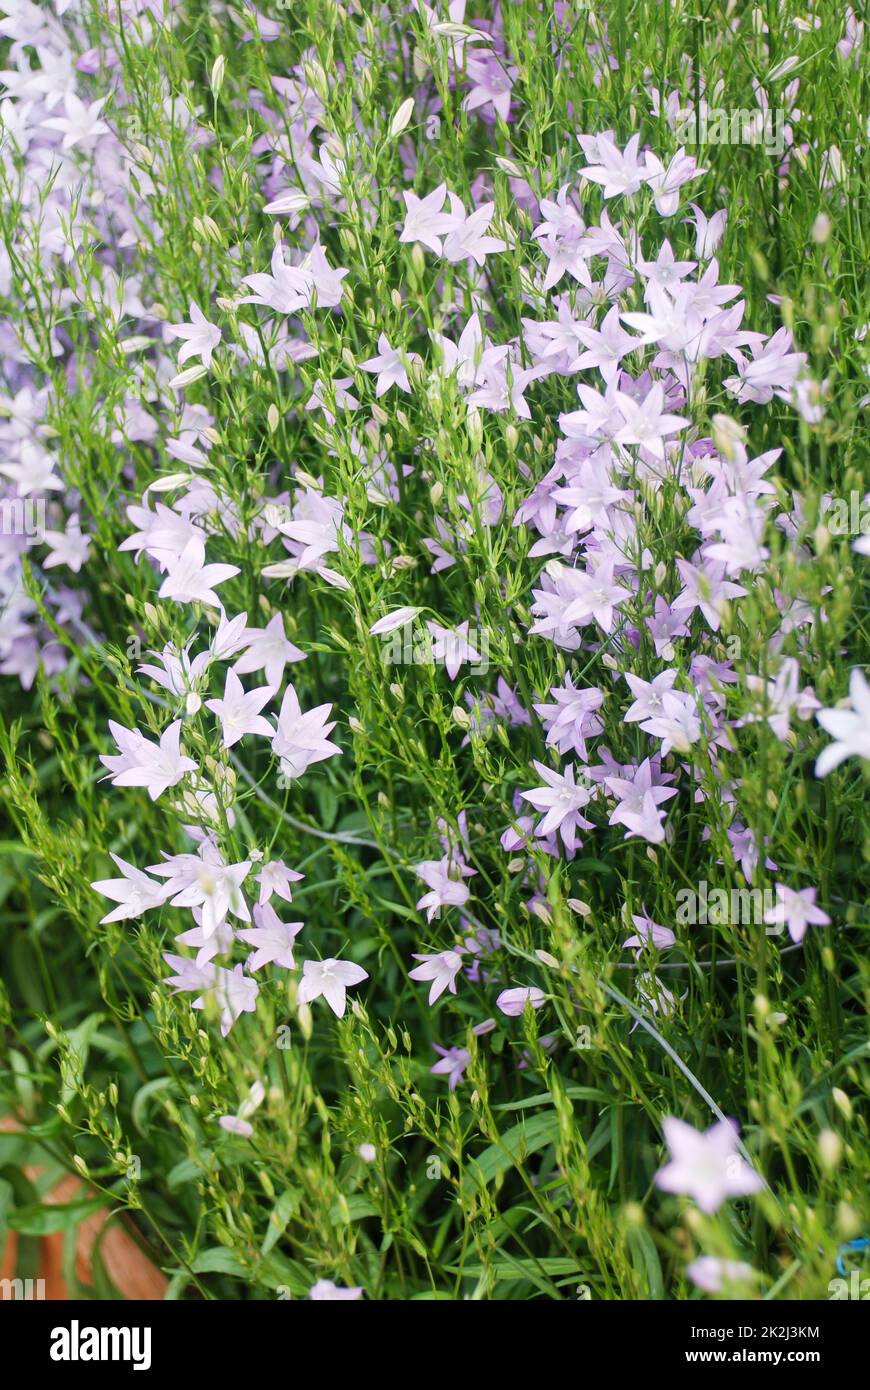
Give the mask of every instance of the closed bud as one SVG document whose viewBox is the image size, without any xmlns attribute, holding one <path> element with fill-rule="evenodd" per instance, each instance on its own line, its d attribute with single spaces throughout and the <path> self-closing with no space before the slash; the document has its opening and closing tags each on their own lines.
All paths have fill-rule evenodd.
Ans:
<svg viewBox="0 0 870 1390">
<path fill-rule="evenodd" d="M 226 65 L 226 61 L 225 56 L 221 53 L 216 60 L 211 70 L 210 83 L 212 91 L 216 98 L 219 94 L 224 80 Z"/>
<path fill-rule="evenodd" d="M 818 1135 L 818 1154 L 821 1165 L 829 1173 L 836 1169 L 842 1155 L 842 1140 L 836 1132 L 830 1129 L 825 1129 Z"/>
<path fill-rule="evenodd" d="M 811 231 L 811 235 L 814 242 L 820 245 L 825 243 L 828 239 L 831 232 L 832 226 L 830 217 L 825 212 L 820 212 L 814 222 Z"/>
<path fill-rule="evenodd" d="M 731 417 L 723 413 L 718 413 L 713 417 L 712 426 L 712 438 L 717 449 L 727 460 L 733 460 L 739 447 L 745 443 L 745 431 L 739 423 Z"/>
<path fill-rule="evenodd" d="M 845 1239 L 852 1239 L 856 1237 L 863 1227 L 860 1215 L 853 1206 L 842 1200 L 838 1205 L 836 1215 L 837 1229 L 839 1234 Z"/>
<path fill-rule="evenodd" d="M 311 1008 L 307 1003 L 297 1004 L 297 1016 L 299 1027 L 304 1039 L 307 1041 L 311 1039 L 313 1028 L 313 1021 Z"/>
<path fill-rule="evenodd" d="M 630 1202 L 625 1205 L 623 1209 L 623 1215 L 626 1225 L 634 1227 L 643 1227 L 646 1223 L 646 1218 L 643 1208 L 640 1203 L 634 1202 Z"/>
<path fill-rule="evenodd" d="M 845 170 L 840 150 L 836 145 L 832 145 L 828 150 L 823 162 L 823 166 L 826 163 L 834 182 L 842 184 L 845 180 Z"/>
<path fill-rule="evenodd" d="M 845 1118 L 850 1121 L 852 1115 L 852 1105 L 850 1099 L 844 1091 L 836 1087 L 832 1089 L 832 1099 Z"/>
<path fill-rule="evenodd" d="M 522 171 L 517 163 L 513 160 L 504 156 L 496 156 L 496 162 L 498 167 L 510 177 L 517 178 L 522 178 Z"/>
<path fill-rule="evenodd" d="M 401 103 L 394 115 L 389 128 L 390 139 L 395 139 L 407 128 L 414 110 L 414 99 L 410 97 Z"/>
</svg>

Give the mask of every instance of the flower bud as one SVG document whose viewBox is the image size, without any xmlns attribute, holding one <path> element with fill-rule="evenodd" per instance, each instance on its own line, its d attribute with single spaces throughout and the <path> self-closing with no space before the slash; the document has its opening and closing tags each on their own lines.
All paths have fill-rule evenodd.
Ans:
<svg viewBox="0 0 870 1390">
<path fill-rule="evenodd" d="M 819 1134 L 817 1143 L 819 1159 L 823 1168 L 829 1173 L 833 1172 L 839 1164 L 842 1153 L 842 1140 L 836 1132 L 830 1129 L 825 1129 Z"/>
<path fill-rule="evenodd" d="M 220 54 L 213 65 L 210 77 L 210 82 L 211 90 L 216 98 L 219 94 L 224 80 L 226 65 L 225 55 Z"/>
</svg>

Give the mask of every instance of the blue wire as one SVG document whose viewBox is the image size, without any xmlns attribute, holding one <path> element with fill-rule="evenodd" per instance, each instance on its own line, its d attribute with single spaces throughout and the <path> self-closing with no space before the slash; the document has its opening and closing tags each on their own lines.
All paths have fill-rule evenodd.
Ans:
<svg viewBox="0 0 870 1390">
<path fill-rule="evenodd" d="M 843 1259 L 843 1253 L 850 1251 L 859 1251 L 867 1249 L 870 1245 L 870 1238 L 866 1237 L 861 1237 L 850 1241 L 839 1247 L 839 1252 L 836 1261 L 836 1266 L 838 1273 L 842 1276 L 846 1276 L 846 1271 Z"/>
</svg>

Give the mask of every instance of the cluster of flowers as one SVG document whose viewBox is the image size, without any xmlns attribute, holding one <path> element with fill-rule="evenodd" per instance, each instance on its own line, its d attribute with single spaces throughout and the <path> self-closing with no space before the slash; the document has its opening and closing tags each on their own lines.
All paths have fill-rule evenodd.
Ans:
<svg viewBox="0 0 870 1390">
<path fill-rule="evenodd" d="M 131 919 L 162 904 L 191 909 L 194 925 L 178 935 L 179 943 L 196 950 L 195 958 L 166 954 L 174 974 L 166 981 L 176 990 L 196 993 L 193 1008 L 204 1008 L 211 1001 L 219 1006 L 222 1032 L 225 1036 L 241 1014 L 255 1011 L 259 987 L 253 976 L 267 964 L 295 970 L 294 943 L 304 923 L 281 921 L 271 901 L 274 896 L 292 903 L 291 884 L 303 877 L 280 860 L 265 861 L 253 880 L 259 885 L 252 926 L 233 927 L 230 918 L 247 925 L 253 919 L 243 888 L 256 859 L 227 864 L 219 845 L 219 832 L 234 825 L 232 779 L 225 774 L 209 782 L 198 763 L 181 748 L 183 717 L 172 720 L 155 743 L 138 730 L 109 723 L 119 753 L 100 757 L 114 785 L 145 788 L 153 801 L 185 781 L 174 807 L 180 818 L 194 818 L 184 829 L 197 846 L 195 852 L 168 855 L 144 872 L 113 854 L 122 878 L 97 881 L 92 887 L 118 904 L 102 921 Z M 267 738 L 284 776 L 295 781 L 312 765 L 342 752 L 329 737 L 335 726 L 328 704 L 303 712 L 293 684 L 288 683 L 273 725 L 262 712 L 280 688 L 286 663 L 304 659 L 304 654 L 287 640 L 280 614 L 263 629 L 249 629 L 244 613 L 228 621 L 223 610 L 208 649 L 192 657 L 189 645 L 180 651 L 169 645 L 138 669 L 183 705 L 185 718 L 207 709 L 220 721 L 222 747 L 229 750 L 247 735 Z M 367 979 L 367 972 L 351 961 L 306 959 L 296 998 L 303 1004 L 322 996 L 337 1016 L 345 1014 L 347 988 Z M 188 539 L 174 569 L 165 556 L 166 572 L 177 575 L 184 556 L 187 578 L 171 594 L 178 603 L 220 604 L 214 589 L 237 571 L 230 565 L 204 565 L 202 539 Z M 235 658 L 226 671 L 223 697 L 202 700 L 198 687 L 214 664 Z M 216 963 L 216 958 L 231 956 L 236 939 L 252 948 L 244 964 L 229 968 Z M 245 691 L 239 674 L 264 670 L 267 684 Z"/>
<path fill-rule="evenodd" d="M 772 557 L 764 538 L 772 521 L 796 545 L 803 525 L 799 497 L 792 511 L 777 511 L 777 490 L 766 476 L 782 450 L 749 459 L 742 429 L 728 417 L 717 417 L 717 439 L 700 437 L 685 414 L 703 362 L 727 356 L 737 370 L 723 384 L 738 401 L 765 404 L 775 395 L 801 408 L 807 400 L 805 361 L 783 328 L 770 337 L 741 327 L 745 305 L 738 285 L 721 285 L 715 251 L 725 228 L 724 210 L 709 219 L 693 204 L 697 260 L 678 261 L 666 236 L 653 259 L 645 259 L 639 237 L 603 217 L 589 226 L 581 215 L 582 191 L 564 186 L 554 201 L 543 199 L 533 238 L 546 262 L 530 275 L 530 298 L 542 299 L 568 276 L 575 286 L 557 297 L 555 318 L 524 319 L 524 337 L 501 345 L 489 341 L 477 310 L 454 342 L 438 333 L 443 367 L 466 394 L 469 407 L 531 415 L 524 393 L 542 377 L 598 371 L 603 386 L 577 385 L 581 408 L 561 415 L 555 462 L 517 512 L 513 523 L 532 532 L 529 556 L 551 556 L 536 590 L 531 630 L 568 652 L 607 653 L 615 690 L 576 684 L 571 674 L 535 706 L 550 748 L 571 758 L 560 771 L 534 761 L 543 784 L 519 793 L 501 845 L 512 854 L 525 848 L 573 857 L 594 814 L 655 846 L 666 840 L 666 805 L 678 795 L 681 772 L 694 800 L 713 800 L 689 761 L 665 768 L 667 755 L 688 755 L 695 744 L 713 765 L 720 749 L 734 748 L 734 730 L 761 719 L 785 742 L 793 719 L 808 720 L 820 707 L 810 686 L 802 686 L 799 661 L 781 650 L 791 633 L 803 654 L 815 619 L 809 604 L 773 588 L 781 616 L 764 675 L 749 675 L 744 689 L 754 708 L 740 719 L 727 718 L 727 688 L 741 681 L 732 659 L 723 655 L 717 638 L 730 602 L 745 596 Z M 605 200 L 650 186 L 655 209 L 665 218 L 677 212 L 680 187 L 703 171 L 681 150 L 666 168 L 634 137 L 623 152 L 607 134 L 579 139 L 589 161 L 581 177 L 602 186 Z M 405 191 L 406 217 L 401 237 L 449 261 L 464 211 L 443 184 L 424 199 Z M 680 590 L 666 598 L 667 566 L 653 555 L 641 529 L 644 512 L 665 488 L 697 541 L 689 559 L 676 558 Z M 649 755 L 620 763 L 605 746 L 591 763 L 586 742 L 602 733 L 601 708 L 624 681 L 630 698 L 621 721 L 649 735 Z M 710 815 L 724 814 L 734 859 L 751 883 L 761 850 L 739 814 L 738 789 L 719 775 Z M 428 913 L 468 903 L 470 871 L 459 855 L 423 865 Z M 852 680 L 856 712 L 821 711 L 820 721 L 845 740 L 820 758 L 819 773 L 860 747 L 862 676 Z M 529 711 L 502 677 L 496 693 L 467 697 L 475 728 L 496 719 L 529 725 Z M 829 920 L 814 904 L 814 890 L 777 885 L 782 915 L 797 941 L 807 922 Z M 382 337 L 380 357 L 362 366 L 379 372 L 379 384 L 412 390 L 399 356 Z M 454 982 L 462 961 L 452 948 L 418 969 L 419 978 L 436 978 L 432 998 Z M 477 265 L 507 246 L 486 233 L 495 207 L 487 203 L 475 240 L 465 242 L 468 259 Z M 463 532 L 443 519 L 434 569 L 444 568 L 463 547 Z M 481 476 L 479 496 L 487 498 L 486 525 L 500 520 L 503 500 L 491 478 Z M 692 642 L 685 679 L 673 663 L 679 641 Z M 651 353 L 650 363 L 634 377 L 621 362 Z M 626 668 L 635 665 L 662 669 L 648 680 Z M 645 309 L 629 308 L 637 289 Z M 520 814 L 525 801 L 541 816 Z M 398 610 L 393 620 L 407 622 L 409 610 Z M 389 618 L 372 630 L 388 631 Z"/>
<path fill-rule="evenodd" d="M 823 393 L 785 327 L 769 336 L 745 327 L 740 285 L 721 283 L 717 256 L 727 217 L 693 208 L 694 258 L 680 259 L 656 219 L 674 220 L 703 168 L 682 147 L 665 163 L 635 135 L 620 149 L 613 131 L 578 135 L 584 166 L 579 180 L 540 200 L 518 164 L 501 157 L 514 199 L 535 226 L 526 245 L 498 218 L 491 181 L 479 174 L 469 209 L 445 181 L 427 192 L 404 188 L 400 240 L 452 269 L 457 291 L 455 332 L 432 332 L 433 364 L 380 333 L 376 352 L 354 366 L 373 380 L 375 400 L 450 383 L 466 402 L 470 429 L 488 412 L 532 421 L 539 382 L 578 377 L 578 408 L 562 414 L 554 461 L 512 518 L 532 560 L 547 559 L 534 594 L 530 635 L 596 662 L 598 686 L 570 674 L 530 709 L 502 677 L 494 695 L 470 696 L 470 735 L 490 720 L 544 728 L 537 784 L 517 793 L 501 843 L 510 855 L 526 852 L 532 907 L 541 891 L 533 854 L 572 857 L 596 824 L 618 826 L 651 846 L 663 845 L 681 793 L 723 820 L 734 859 L 751 883 L 764 850 L 740 815 L 740 787 L 706 776 L 745 724 L 762 720 L 785 742 L 793 721 L 816 717 L 836 741 L 818 759 L 819 776 L 850 755 L 870 756 L 870 687 L 853 672 L 849 707 L 823 710 L 800 670 L 815 619 L 810 603 L 780 591 L 770 527 L 798 547 L 805 527 L 799 497 L 785 510 L 768 475 L 781 450 L 750 458 L 743 429 L 723 415 L 705 438 L 692 423 L 705 363 L 727 360 L 724 388 L 737 405 L 789 401 L 810 423 L 820 417 Z M 297 468 L 292 490 L 258 497 L 245 521 L 208 458 L 220 438 L 212 412 L 184 396 L 225 352 L 240 369 L 267 363 L 278 374 L 321 355 L 302 323 L 340 310 L 351 272 L 332 263 L 320 239 L 321 221 L 345 209 L 356 172 L 334 145 L 310 65 L 272 79 L 293 119 L 279 118 L 264 95 L 254 92 L 265 214 L 284 219 L 298 246 L 278 231 L 269 269 L 239 274 L 238 297 L 167 324 L 141 279 L 106 261 L 59 304 L 115 335 L 132 320 L 125 348 L 153 359 L 132 367 L 124 396 L 104 401 L 106 435 L 127 457 L 126 479 L 134 486 L 133 445 L 169 456 L 184 470 L 161 477 L 126 509 L 132 531 L 121 547 L 153 568 L 158 601 L 217 616 L 205 647 L 167 645 L 138 671 L 165 692 L 154 704 L 172 716 L 154 738 L 112 723 L 117 752 L 101 758 L 114 786 L 142 788 L 167 804 L 194 847 L 141 869 L 113 856 L 122 876 L 92 886 L 118 905 L 103 921 L 131 919 L 167 904 L 193 915 L 177 939 L 195 955 L 167 954 L 169 986 L 218 1011 L 222 1034 L 256 1006 L 262 968 L 296 969 L 295 942 L 304 924 L 281 921 L 271 899 L 289 902 L 300 875 L 278 859 L 227 862 L 226 841 L 235 821 L 231 749 L 263 739 L 288 780 L 337 753 L 329 704 L 303 711 L 292 682 L 281 692 L 286 664 L 303 660 L 277 612 L 261 630 L 242 612 L 229 619 L 217 590 L 240 573 L 220 558 L 221 546 L 244 544 L 264 582 L 311 574 L 345 591 L 344 545 L 373 565 L 376 543 L 345 520 L 345 502 Z M 13 39 L 2 104 L 4 181 L 21 206 L 20 239 L 69 267 L 92 230 L 121 257 L 154 220 L 155 181 L 101 116 L 105 100 L 82 95 L 91 74 L 116 66 L 118 55 L 90 48 L 79 20 L 23 3 L 0 26 Z M 42 569 L 83 570 L 92 544 L 80 521 L 84 499 L 52 450 L 58 403 L 39 381 L 42 356 L 64 357 L 70 389 L 87 369 L 62 329 L 30 343 L 4 318 L 0 338 L 12 394 L 3 399 L 0 472 L 12 498 L 44 500 L 50 520 Z M 546 1004 L 544 991 L 481 968 L 500 944 L 468 915 L 471 869 L 462 819 L 458 836 L 442 826 L 442 856 L 418 865 L 428 922 L 456 908 L 464 944 L 416 955 L 410 978 L 429 985 L 429 1003 L 456 989 L 460 974 L 504 985 L 494 1003 L 509 1018 Z M 515 75 L 500 18 L 466 25 L 464 0 L 452 0 L 447 17 L 419 2 L 413 10 L 444 51 L 467 110 L 490 122 L 510 116 Z M 354 378 L 320 373 L 298 406 L 352 450 L 379 505 L 397 501 L 401 479 L 379 440 L 376 415 L 362 423 Z M 25 536 L 0 536 L 0 670 L 31 684 L 40 660 L 50 675 L 65 659 L 20 587 Z M 744 680 L 719 638 L 725 620 L 763 574 L 769 576 L 782 619 L 764 669 Z M 717 1176 L 698 1198 L 712 1210 L 724 1194 L 755 1191 L 762 1181 L 730 1166 L 731 1130 L 692 1143 L 671 1121 L 674 1162 L 659 1176 L 662 1187 L 694 1192 L 681 1164 Z M 436 575 L 465 555 L 473 525 L 502 525 L 505 498 L 482 464 L 476 487 L 458 498 L 467 518 L 438 514 L 426 543 Z M 490 258 L 522 252 L 523 332 L 506 343 L 491 339 Z M 367 973 L 351 960 L 304 960 L 297 1000 L 323 998 L 338 1017 Z M 654 553 L 645 522 L 665 494 L 680 514 L 688 542 L 674 569 Z M 778 885 L 779 914 L 797 941 L 808 923 L 827 921 L 811 890 Z M 451 680 L 479 655 L 468 630 L 428 623 Z M 601 746 L 604 704 L 622 701 L 629 753 Z M 83 591 L 47 586 L 58 625 L 81 622 Z M 433 1068 L 455 1088 L 469 1059 L 465 1048 L 447 1048 Z M 670 930 L 642 918 L 627 945 L 666 948 Z M 204 709 L 215 718 L 227 760 L 202 758 Z M 667 1013 L 676 1001 L 647 975 L 637 985 L 648 1006 Z M 174 112 L 193 147 L 209 138 L 176 94 Z M 646 221 L 612 220 L 607 207 L 617 198 L 631 214 L 643 203 Z M 729 718 L 728 690 L 740 685 L 751 712 Z M 370 189 L 358 197 L 360 214 L 374 227 L 379 206 Z M 252 10 L 260 39 L 274 41 L 281 26 Z M 247 1134 L 257 1097 L 224 1128 Z M 383 634 L 418 611 L 402 608 L 370 629 Z M 414 144 L 403 143 L 407 184 L 418 183 Z M 14 264 L 0 249 L 0 293 L 9 293 Z M 421 116 L 438 117 L 440 101 L 421 86 Z M 205 698 L 212 672 L 224 665 L 222 696 Z M 239 336 L 227 343 L 215 312 L 226 310 Z M 246 690 L 241 678 L 262 671 L 265 683 Z M 45 322 L 33 288 L 32 322 Z M 655 95 L 675 119 L 674 96 Z M 152 6 L 134 6 L 145 30 Z M 860 43 L 853 17 L 847 41 Z"/>
<path fill-rule="evenodd" d="M 25 294 L 26 322 L 4 314 L 0 328 L 0 345 L 5 386 L 0 402 L 0 673 L 17 678 L 29 690 L 41 664 L 47 675 L 55 676 L 68 664 L 64 649 L 22 587 L 22 558 L 39 547 L 46 604 L 55 625 L 77 631 L 86 597 L 72 585 L 54 582 L 53 569 L 76 576 L 87 563 L 92 540 L 79 522 L 84 500 L 72 479 L 65 478 L 52 420 L 56 404 L 36 365 L 54 357 L 67 359 L 71 387 L 77 372 L 70 335 L 62 328 L 45 328 L 64 297 L 51 277 L 53 263 L 69 264 L 86 222 L 110 245 L 135 237 L 135 221 L 129 201 L 129 162 L 100 115 L 106 98 L 85 102 L 76 90 L 94 68 L 85 44 L 72 44 L 66 27 L 50 9 L 33 5 L 9 5 L 0 24 L 0 30 L 10 41 L 6 67 L 0 74 L 5 93 L 0 104 L 0 179 L 4 202 L 17 209 L 16 244 L 0 243 L 0 295 Z M 82 283 L 78 295 L 66 295 L 66 307 L 97 317 L 102 311 L 116 324 L 127 307 L 140 307 L 135 276 L 123 286 L 116 272 L 106 265 L 100 286 Z M 16 282 L 15 265 L 28 264 L 35 253 L 46 268 L 44 283 Z M 121 442 L 114 423 L 107 419 L 106 434 Z M 99 144 L 102 156 L 98 170 L 90 161 Z"/>
<path fill-rule="evenodd" d="M 542 257 L 527 273 L 527 299 L 539 306 L 558 290 L 553 316 L 523 319 L 523 338 L 495 344 L 486 333 L 486 289 L 476 273 L 509 246 L 492 230 L 496 203 L 486 200 L 470 212 L 444 183 L 423 197 L 406 188 L 401 240 L 465 269 L 476 307 L 456 339 L 434 332 L 437 377 L 451 377 L 470 409 L 532 416 L 526 394 L 541 378 L 599 372 L 603 389 L 578 384 L 580 408 L 559 417 L 562 438 L 550 469 L 513 518 L 532 533 L 530 557 L 550 556 L 536 592 L 531 630 L 567 651 L 612 649 L 648 668 L 648 645 L 665 666 L 649 681 L 624 668 L 613 692 L 576 684 L 571 674 L 536 707 L 549 747 L 572 758 L 560 771 L 534 761 L 542 784 L 518 794 L 502 846 L 572 856 L 602 807 L 608 823 L 658 845 L 665 840 L 667 807 L 685 772 L 695 798 L 706 798 L 689 762 L 665 769 L 667 755 L 687 756 L 695 744 L 713 761 L 747 719 L 766 718 L 780 739 L 819 708 L 811 688 L 802 688 L 798 660 L 781 654 L 786 635 L 812 627 L 812 611 L 781 596 L 781 631 L 770 644 L 773 673 L 749 679 L 759 712 L 727 720 L 725 688 L 739 682 L 733 663 L 712 642 L 729 600 L 739 600 L 771 556 L 764 538 L 778 499 L 767 474 L 781 451 L 750 460 L 739 427 L 723 417 L 717 439 L 698 438 L 685 412 L 702 362 L 728 357 L 736 370 L 723 384 L 737 401 L 764 404 L 776 394 L 805 412 L 816 408 L 803 357 L 784 328 L 771 337 L 744 328 L 739 285 L 721 283 L 715 254 L 727 219 L 723 210 L 709 218 L 693 203 L 696 260 L 678 260 L 666 236 L 650 260 L 632 227 L 614 224 L 606 212 L 589 224 L 582 215 L 584 185 L 598 185 L 605 203 L 650 189 L 654 212 L 671 219 L 681 208 L 681 189 L 704 173 L 680 148 L 665 166 L 635 135 L 621 151 L 611 132 L 578 137 L 586 162 L 579 187 L 562 186 L 555 199 L 536 200 L 517 167 L 511 188 L 536 222 L 531 241 Z M 183 403 L 175 431 L 166 435 L 166 451 L 194 472 L 170 477 L 158 485 L 180 489 L 171 506 L 145 495 L 127 514 L 136 529 L 121 548 L 146 555 L 162 575 L 158 598 L 218 608 L 221 618 L 208 650 L 192 658 L 189 645 L 157 654 L 141 671 L 198 713 L 199 689 L 212 663 L 241 654 L 227 674 L 223 698 L 205 701 L 221 722 L 223 747 L 266 736 L 283 772 L 300 777 L 310 763 L 338 751 L 327 737 L 327 706 L 303 714 L 291 684 L 274 727 L 261 712 L 278 691 L 285 663 L 303 655 L 286 638 L 280 614 L 262 632 L 226 616 L 215 588 L 238 573 L 236 566 L 205 562 L 208 536 L 239 538 L 237 509 L 205 467 L 216 436 L 211 414 L 202 405 Z M 32 210 L 37 200 L 36 180 L 47 161 L 61 160 L 42 237 L 54 226 L 56 254 L 65 254 L 70 238 L 59 233 L 73 180 L 86 164 L 94 213 L 108 243 L 125 246 L 132 234 L 131 206 L 142 212 L 150 190 L 130 178 L 130 158 L 101 117 L 102 99 L 86 105 L 75 91 L 77 77 L 99 66 L 92 50 L 75 60 L 66 29 L 51 17 L 31 15 L 15 33 L 16 71 L 5 74 L 25 194 Z M 116 884 L 121 906 L 114 916 L 167 900 L 202 913 L 207 895 L 227 893 L 225 909 L 249 921 L 240 887 L 249 867 L 224 864 L 217 843 L 219 815 L 232 815 L 226 777 L 219 793 L 181 747 L 181 719 L 152 744 L 140 732 L 113 727 L 120 756 L 104 759 L 118 785 L 145 786 L 153 798 L 188 777 L 179 808 L 197 808 L 199 848 L 163 872 L 165 888 L 130 867 Z M 255 304 L 275 317 L 242 325 L 234 354 L 281 368 L 317 355 L 294 316 L 340 306 L 347 269 L 333 268 L 318 238 L 292 261 L 277 239 L 270 269 L 240 278 L 246 293 L 235 306 Z M 279 536 L 289 559 L 261 566 L 264 579 L 290 578 L 309 570 L 338 587 L 348 586 L 337 565 L 326 563 L 350 535 L 341 503 L 307 480 L 294 493 L 263 498 L 246 540 L 267 548 Z M 348 170 L 313 133 L 324 119 L 321 102 L 301 70 L 285 81 L 299 115 L 265 185 L 267 213 L 289 217 L 291 230 L 317 207 L 341 204 Z M 466 27 L 460 0 L 443 23 L 427 6 L 420 10 L 471 86 L 467 109 L 506 117 L 512 92 L 499 25 Z M 64 490 L 54 459 L 37 440 L 46 427 L 47 393 L 22 384 L 2 428 L 12 459 L 1 468 L 21 496 Z M 665 598 L 666 569 L 643 540 L 638 504 L 666 487 L 700 542 L 691 558 L 677 560 L 681 589 Z M 219 348 L 223 331 L 195 303 L 188 322 L 162 325 L 164 341 L 182 340 L 177 372 L 158 359 L 157 377 L 176 392 L 201 379 Z M 651 742 L 650 754 L 620 763 L 606 747 L 589 763 L 587 741 L 603 732 L 599 710 L 624 679 L 632 699 L 623 724 L 639 726 Z M 39 658 L 40 636 L 27 628 L 27 601 L 7 566 L 10 601 L 4 607 L 3 667 L 31 681 Z M 465 906 L 471 871 L 455 847 L 420 868 L 429 920 L 444 906 Z M 820 773 L 866 743 L 865 686 L 856 672 L 852 684 L 853 710 L 821 711 L 819 717 L 839 742 L 820 759 Z M 114 323 L 132 316 L 141 330 L 153 323 L 134 278 L 120 279 L 108 265 L 101 285 L 81 288 L 84 306 L 115 300 Z M 376 399 L 391 389 L 412 393 L 409 369 L 423 366 L 381 334 L 377 353 L 359 368 L 375 377 Z M 160 403 L 133 391 L 124 402 L 116 441 L 156 443 Z M 720 780 L 718 805 L 728 808 L 730 845 L 751 882 L 761 849 L 738 815 L 737 789 Z M 75 574 L 86 560 L 89 542 L 72 510 L 65 531 L 46 535 L 51 551 L 43 568 L 66 565 Z M 317 380 L 305 410 L 321 410 L 332 425 L 337 411 L 357 411 L 351 378 Z M 382 454 L 372 457 L 371 437 L 350 432 L 373 487 L 387 501 L 396 495 L 396 472 Z M 466 541 L 463 524 L 437 517 L 438 535 L 427 540 L 435 572 L 454 564 Z M 476 703 L 478 716 L 527 725 L 531 715 L 502 678 L 498 695 Z M 459 500 L 489 526 L 502 520 L 503 498 L 493 478 L 482 474 L 476 496 Z M 463 953 L 427 956 L 412 975 L 453 991 Z M 430 633 L 449 648 L 448 675 L 479 654 L 461 631 L 430 623 Z M 210 912 L 196 927 L 210 962 L 230 930 Z M 692 640 L 687 689 L 669 664 L 680 640 Z M 774 520 L 792 540 L 801 528 L 799 500 Z M 82 599 L 67 589 L 57 594 L 59 613 L 77 617 Z M 239 676 L 265 668 L 267 685 L 245 692 Z M 253 1006 L 255 982 L 236 983 L 234 997 Z M 651 352 L 651 361 L 635 377 L 622 362 Z M 304 185 L 275 187 L 292 166 Z M 375 549 L 366 534 L 355 538 L 370 563 Z M 261 38 L 276 38 L 269 21 L 258 19 Z M 691 631 L 697 610 L 707 627 Z M 17 355 L 26 374 L 27 345 Z"/>
</svg>

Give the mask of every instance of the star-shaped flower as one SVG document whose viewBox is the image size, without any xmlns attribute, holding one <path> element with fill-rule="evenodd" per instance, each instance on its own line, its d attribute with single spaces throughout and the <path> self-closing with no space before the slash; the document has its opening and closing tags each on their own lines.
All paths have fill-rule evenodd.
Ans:
<svg viewBox="0 0 870 1390">
<path fill-rule="evenodd" d="M 803 940 L 808 924 L 829 925 L 831 918 L 815 904 L 816 888 L 810 887 L 800 890 L 794 890 L 781 883 L 776 883 L 777 904 L 765 913 L 764 922 L 778 927 L 780 933 L 784 923 L 793 942 L 798 943 Z"/>
<path fill-rule="evenodd" d="M 171 598 L 180 603 L 198 602 L 222 609 L 222 605 L 213 587 L 238 574 L 238 567 L 226 564 L 205 564 L 205 540 L 198 534 L 194 534 L 187 542 L 179 557 L 169 560 L 166 575 L 158 593 L 159 598 Z"/>
<path fill-rule="evenodd" d="M 728 1197 L 756 1194 L 764 1187 L 763 1179 L 740 1155 L 737 1149 L 738 1133 L 736 1124 L 729 1120 L 719 1121 L 703 1133 L 676 1117 L 666 1117 L 663 1122 L 663 1130 L 670 1154 L 670 1161 L 656 1173 L 655 1184 L 662 1190 L 691 1196 L 702 1211 L 713 1214 Z"/>
<path fill-rule="evenodd" d="M 293 953 L 293 944 L 304 924 L 300 922 L 284 923 L 278 917 L 274 909 L 268 904 L 254 906 L 253 912 L 255 927 L 238 930 L 237 934 L 240 939 L 256 948 L 249 957 L 246 964 L 249 971 L 254 972 L 272 962 L 286 969 L 296 969 Z"/>
<path fill-rule="evenodd" d="M 147 788 L 150 798 L 155 801 L 164 791 L 178 783 L 186 773 L 197 771 L 197 763 L 182 753 L 180 748 L 181 720 L 174 721 L 163 733 L 158 744 L 153 743 L 137 730 L 130 730 L 110 720 L 109 727 L 120 751 L 119 755 L 100 755 L 100 761 L 110 770 L 112 783 L 118 786 Z"/>
<path fill-rule="evenodd" d="M 368 978 L 368 972 L 352 962 L 330 958 L 320 961 L 306 960 L 303 965 L 303 977 L 298 987 L 297 1003 L 309 1003 L 322 996 L 337 1017 L 343 1017 L 346 1007 L 346 990 Z"/>
<path fill-rule="evenodd" d="M 823 777 L 847 758 L 857 756 L 870 761 L 870 686 L 860 668 L 854 668 L 850 674 L 849 697 L 851 709 L 838 707 L 818 710 L 816 719 L 835 741 L 823 750 L 816 762 L 816 776 Z"/>
<path fill-rule="evenodd" d="M 205 706 L 218 716 L 222 725 L 222 746 L 229 749 L 248 733 L 259 734 L 271 739 L 274 735 L 273 727 L 260 712 L 275 693 L 271 686 L 260 687 L 246 693 L 239 678 L 233 669 L 228 669 L 226 675 L 224 697 L 207 700 Z"/>
<path fill-rule="evenodd" d="M 221 329 L 208 320 L 198 305 L 191 301 L 189 308 L 191 321 L 167 325 L 166 331 L 173 337 L 185 340 L 178 357 L 179 366 L 192 357 L 198 357 L 206 367 L 210 367 L 213 352 L 221 341 Z"/>
</svg>

